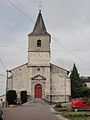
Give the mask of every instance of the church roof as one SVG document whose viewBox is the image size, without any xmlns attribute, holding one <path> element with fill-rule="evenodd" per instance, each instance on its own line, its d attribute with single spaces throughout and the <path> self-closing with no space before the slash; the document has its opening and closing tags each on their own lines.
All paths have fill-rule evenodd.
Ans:
<svg viewBox="0 0 90 120">
<path fill-rule="evenodd" d="M 36 35 L 49 35 L 49 34 L 46 29 L 42 15 L 41 10 L 39 10 L 39 13 L 34 27 L 33 32 L 28 35 L 28 36 L 33 35 L 31 36 Z"/>
<path fill-rule="evenodd" d="M 61 67 L 54 64 L 50 63 L 50 66 L 54 66 L 65 71 L 67 71 L 67 75 L 71 72 Z"/>
</svg>

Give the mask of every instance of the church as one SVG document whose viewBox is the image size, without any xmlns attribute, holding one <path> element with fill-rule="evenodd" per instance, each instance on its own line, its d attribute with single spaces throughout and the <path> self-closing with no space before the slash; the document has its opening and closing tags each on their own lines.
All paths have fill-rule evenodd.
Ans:
<svg viewBox="0 0 90 120">
<path fill-rule="evenodd" d="M 37 99 L 40 98 L 45 100 L 49 102 L 55 102 L 53 103 L 60 102 L 66 102 L 70 101 L 71 93 L 71 89 L 70 78 L 68 77 L 69 71 L 68 71 L 65 69 L 51 63 L 50 62 L 51 50 L 50 52 L 51 35 L 47 32 L 42 15 L 41 10 L 39 10 L 38 16 L 34 27 L 32 33 L 31 32 L 28 36 L 28 61 L 27 63 L 10 70 L 11 72 L 11 76 L 8 77 L 7 88 L 7 90 L 15 90 L 17 94 L 18 98 L 20 98 L 20 92 L 23 91 L 27 91 L 28 99 L 29 100 L 31 100 L 37 98 Z"/>
</svg>

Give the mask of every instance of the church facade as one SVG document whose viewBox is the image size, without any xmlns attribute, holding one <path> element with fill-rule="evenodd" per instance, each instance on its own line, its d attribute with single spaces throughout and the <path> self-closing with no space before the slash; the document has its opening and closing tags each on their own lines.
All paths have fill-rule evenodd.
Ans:
<svg viewBox="0 0 90 120">
<path fill-rule="evenodd" d="M 66 102 L 70 100 L 71 93 L 71 89 L 70 80 L 68 76 L 68 72 L 69 73 L 67 70 L 50 63 L 50 58 L 51 50 L 50 52 L 51 35 L 47 32 L 43 19 L 41 11 L 40 10 L 33 30 L 28 36 L 28 61 L 27 63 L 15 68 L 11 70 L 11 75 L 8 79 L 7 90 L 16 90 L 18 98 L 19 96 L 20 98 L 20 92 L 25 90 L 26 92 L 27 90 L 28 98 L 32 99 L 37 98 L 41 98 L 46 100 L 50 102 Z"/>
</svg>

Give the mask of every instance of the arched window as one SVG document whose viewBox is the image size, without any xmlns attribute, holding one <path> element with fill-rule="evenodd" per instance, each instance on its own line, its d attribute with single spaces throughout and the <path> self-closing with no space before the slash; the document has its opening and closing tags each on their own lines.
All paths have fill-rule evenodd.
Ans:
<svg viewBox="0 0 90 120">
<path fill-rule="evenodd" d="M 37 47 L 41 47 L 41 40 L 37 40 Z"/>
</svg>

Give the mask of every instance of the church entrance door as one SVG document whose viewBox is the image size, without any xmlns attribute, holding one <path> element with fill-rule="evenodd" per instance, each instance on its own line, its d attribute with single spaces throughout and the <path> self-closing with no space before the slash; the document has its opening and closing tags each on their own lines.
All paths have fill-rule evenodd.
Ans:
<svg viewBox="0 0 90 120">
<path fill-rule="evenodd" d="M 39 84 L 38 83 L 35 87 L 35 98 L 42 98 L 42 86 Z"/>
</svg>

